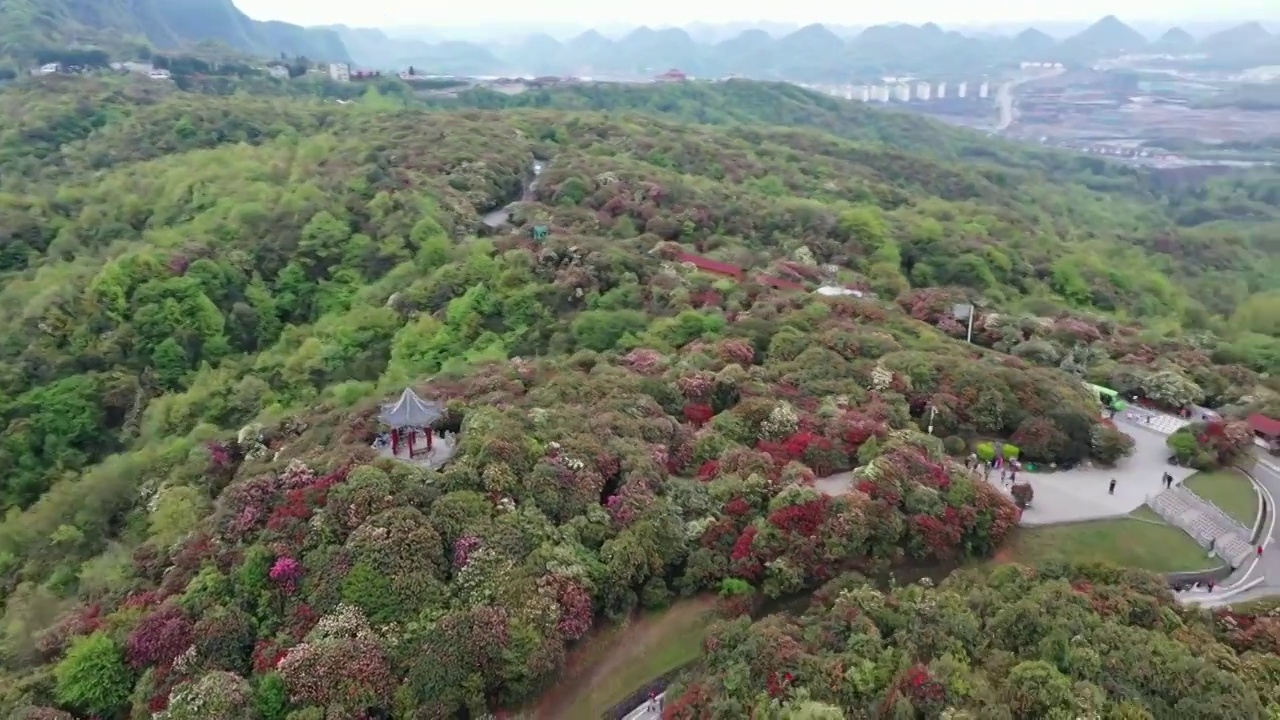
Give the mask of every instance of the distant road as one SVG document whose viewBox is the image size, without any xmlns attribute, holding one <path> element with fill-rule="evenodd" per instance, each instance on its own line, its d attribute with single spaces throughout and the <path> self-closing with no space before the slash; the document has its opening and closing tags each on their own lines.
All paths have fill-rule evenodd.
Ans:
<svg viewBox="0 0 1280 720">
<path fill-rule="evenodd" d="M 1058 69 L 1048 73 L 1040 73 L 1029 76 L 1024 76 L 1002 84 L 997 88 L 996 100 L 1000 113 L 1000 119 L 995 128 L 995 132 L 1002 132 L 1012 125 L 1016 118 L 1016 112 L 1014 106 L 1014 90 L 1017 86 L 1031 81 L 1053 77 L 1062 74 L 1065 70 Z"/>
</svg>

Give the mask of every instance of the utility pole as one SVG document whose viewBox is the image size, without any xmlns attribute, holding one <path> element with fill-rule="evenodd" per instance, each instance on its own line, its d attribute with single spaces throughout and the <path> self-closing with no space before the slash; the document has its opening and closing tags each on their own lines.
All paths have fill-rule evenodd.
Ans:
<svg viewBox="0 0 1280 720">
<path fill-rule="evenodd" d="M 975 313 L 974 306 L 970 305 L 970 308 L 968 322 L 968 326 L 966 342 L 968 343 L 972 343 L 973 322 Z"/>
</svg>

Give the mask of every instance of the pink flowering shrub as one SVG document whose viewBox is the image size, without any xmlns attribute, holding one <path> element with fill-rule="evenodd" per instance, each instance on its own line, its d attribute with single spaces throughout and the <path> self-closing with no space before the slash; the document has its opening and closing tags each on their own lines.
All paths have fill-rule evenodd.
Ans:
<svg viewBox="0 0 1280 720">
<path fill-rule="evenodd" d="M 271 580 L 281 587 L 287 594 L 291 594 L 296 590 L 297 584 L 303 573 L 303 566 L 295 559 L 288 556 L 280 556 L 273 564 L 268 573 Z"/>
<path fill-rule="evenodd" d="M 715 377 L 708 373 L 700 372 L 679 378 L 676 383 L 682 394 L 691 401 L 697 401 L 707 397 L 715 383 Z"/>
<path fill-rule="evenodd" d="M 228 447 L 220 441 L 211 441 L 204 445 L 210 456 L 210 461 L 214 468 L 219 469 L 224 469 L 231 465 L 232 461 L 232 456 Z"/>
<path fill-rule="evenodd" d="M 126 642 L 126 656 L 130 664 L 136 668 L 170 663 L 193 644 L 193 624 L 177 606 L 165 605 L 142 618 L 129 635 Z"/>
<path fill-rule="evenodd" d="M 459 538 L 455 541 L 453 549 L 453 565 L 455 572 L 465 568 L 473 552 L 479 548 L 482 544 L 481 539 L 475 536 L 468 535 Z"/>
<path fill-rule="evenodd" d="M 284 490 L 292 490 L 304 487 L 311 484 L 316 478 L 316 474 L 312 469 L 299 459 L 295 458 L 280 476 L 279 481 L 280 487 Z"/>
<path fill-rule="evenodd" d="M 656 351 L 644 348 L 637 348 L 626 355 L 623 359 L 623 363 L 635 372 L 646 375 L 652 374 L 659 370 L 662 363 L 662 355 Z"/>
<path fill-rule="evenodd" d="M 560 608 L 560 618 L 557 624 L 557 630 L 566 641 L 573 641 L 585 635 L 591 628 L 594 617 L 594 609 L 591 595 L 576 579 L 562 575 L 549 575 L 538 581 L 542 591 L 554 599 Z"/>
<path fill-rule="evenodd" d="M 729 362 L 735 363 L 749 368 L 754 362 L 755 356 L 755 349 L 747 342 L 742 340 L 732 339 L 720 342 L 719 349 L 721 356 Z"/>
<path fill-rule="evenodd" d="M 265 475 L 234 483 L 226 488 L 219 499 L 224 516 L 223 534 L 227 539 L 235 541 L 262 527 L 265 523 L 280 489 L 279 481 L 275 476 Z"/>
<path fill-rule="evenodd" d="M 323 639 L 298 645 L 287 652 L 276 667 L 294 703 L 304 706 L 311 705 L 327 708 L 331 714 L 345 712 L 345 717 L 356 717 L 356 713 L 370 707 L 386 706 L 398 684 L 381 644 L 372 637 Z"/>
</svg>

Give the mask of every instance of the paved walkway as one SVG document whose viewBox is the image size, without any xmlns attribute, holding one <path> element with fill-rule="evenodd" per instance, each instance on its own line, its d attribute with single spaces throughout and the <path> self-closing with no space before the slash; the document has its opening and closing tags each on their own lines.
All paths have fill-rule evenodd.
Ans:
<svg viewBox="0 0 1280 720">
<path fill-rule="evenodd" d="M 1024 511 L 1021 524 L 1031 526 L 1124 516 L 1146 504 L 1149 498 L 1164 490 L 1161 477 L 1168 471 L 1179 484 L 1195 471 L 1170 465 L 1164 435 L 1146 425 L 1132 423 L 1117 415 L 1116 424 L 1133 437 L 1136 446 L 1133 455 L 1123 459 L 1113 468 L 1079 466 L 1069 471 L 1024 473 L 1018 477 L 1030 483 L 1034 491 L 1033 503 Z M 996 470 L 989 479 L 993 484 L 1002 485 Z M 1111 478 L 1117 481 L 1114 495 L 1108 492 Z"/>
<path fill-rule="evenodd" d="M 659 720 L 662 716 L 662 712 L 656 708 L 651 710 L 647 701 L 624 717 L 624 720 Z M 657 696 L 660 705 L 662 700 L 665 696 L 665 692 Z"/>
<path fill-rule="evenodd" d="M 1277 513 L 1276 499 L 1280 497 L 1280 461 L 1268 454 L 1264 448 L 1260 447 L 1254 451 L 1254 463 L 1248 470 L 1263 494 L 1268 508 L 1268 515 L 1259 540 L 1265 551 L 1260 558 L 1256 554 L 1220 584 L 1214 593 L 1187 593 L 1180 597 L 1181 601 L 1208 607 L 1216 607 L 1280 594 L 1280 547 L 1273 543 L 1280 535 L 1280 529 L 1277 525 Z M 1149 413 L 1153 415 L 1152 424 L 1142 423 L 1142 427 L 1147 427 L 1163 435 L 1170 434 L 1186 424 L 1186 420 L 1159 413 Z M 1204 412 L 1197 407 L 1196 412 Z"/>
</svg>

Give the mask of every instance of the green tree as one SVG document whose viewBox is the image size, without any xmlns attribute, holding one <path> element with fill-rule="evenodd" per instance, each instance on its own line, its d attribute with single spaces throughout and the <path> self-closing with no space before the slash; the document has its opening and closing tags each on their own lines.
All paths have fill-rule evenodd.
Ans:
<svg viewBox="0 0 1280 720">
<path fill-rule="evenodd" d="M 114 717 L 127 703 L 133 687 L 133 675 L 125 664 L 123 650 L 110 636 L 102 631 L 74 641 L 63 660 L 54 668 L 55 693 L 59 702 L 87 713 L 108 717 Z"/>
</svg>

